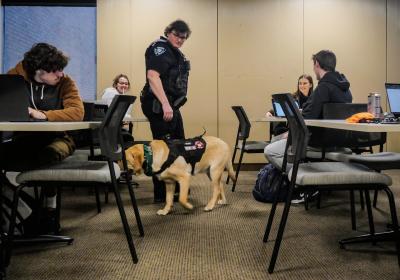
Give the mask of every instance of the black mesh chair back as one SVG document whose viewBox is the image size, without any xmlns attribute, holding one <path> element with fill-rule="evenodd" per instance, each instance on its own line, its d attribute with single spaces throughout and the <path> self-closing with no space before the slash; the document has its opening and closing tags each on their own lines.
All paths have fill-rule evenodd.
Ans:
<svg viewBox="0 0 400 280">
<path fill-rule="evenodd" d="M 251 124 L 242 106 L 232 106 L 232 108 L 236 115 L 239 121 L 239 125 L 238 129 L 237 140 L 246 140 L 249 136 L 251 125 Z"/>
<path fill-rule="evenodd" d="M 323 143 L 324 147 L 348 147 L 353 149 L 357 153 L 365 151 L 365 149 L 359 149 L 368 147 L 370 152 L 373 150 L 369 147 L 379 145 L 382 152 L 383 146 L 386 141 L 386 133 L 372 133 L 334 129 L 323 129 Z M 346 119 L 354 114 L 367 111 L 367 104 L 363 103 L 326 103 L 323 108 L 323 119 Z"/>
<path fill-rule="evenodd" d="M 237 150 L 240 150 L 240 154 L 236 169 L 236 181 L 233 182 L 232 191 L 234 191 L 241 166 L 242 161 L 244 153 L 263 153 L 265 146 L 270 142 L 264 141 L 249 141 L 247 140 L 250 134 L 251 124 L 243 107 L 241 106 L 231 106 L 236 115 L 239 122 L 232 159 L 232 164 L 234 164 L 235 159 Z M 229 175 L 226 182 L 229 183 Z"/>
<path fill-rule="evenodd" d="M 284 159 L 282 166 L 282 170 L 286 170 L 287 162 L 294 163 L 293 168 L 306 158 L 306 150 L 309 139 L 309 132 L 302 116 L 300 112 L 296 103 L 291 94 L 287 93 L 282 93 L 280 94 L 275 94 L 272 96 L 274 100 L 278 102 L 281 106 L 285 114 L 289 128 L 289 131 L 286 148 Z"/>
<path fill-rule="evenodd" d="M 122 122 L 126 112 L 131 104 L 136 100 L 136 96 L 124 95 L 116 95 L 110 105 L 99 129 L 99 138 L 102 155 L 113 161 L 121 160 L 124 155 L 123 150 L 123 140 L 121 134 L 121 128 Z M 116 134 L 119 137 L 115 137 Z"/>
</svg>

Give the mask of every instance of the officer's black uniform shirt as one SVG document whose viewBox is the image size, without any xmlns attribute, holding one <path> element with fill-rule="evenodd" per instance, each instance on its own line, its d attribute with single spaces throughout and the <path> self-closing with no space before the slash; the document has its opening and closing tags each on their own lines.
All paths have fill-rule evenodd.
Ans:
<svg viewBox="0 0 400 280">
<path fill-rule="evenodd" d="M 160 40 L 156 41 L 147 49 L 146 54 L 146 70 L 154 70 L 160 74 L 160 78 L 164 85 L 167 81 L 170 68 L 178 65 L 178 60 L 175 53 L 174 55 L 173 47 L 166 38 L 160 36 Z M 163 90 L 167 90 L 165 86 Z"/>
</svg>

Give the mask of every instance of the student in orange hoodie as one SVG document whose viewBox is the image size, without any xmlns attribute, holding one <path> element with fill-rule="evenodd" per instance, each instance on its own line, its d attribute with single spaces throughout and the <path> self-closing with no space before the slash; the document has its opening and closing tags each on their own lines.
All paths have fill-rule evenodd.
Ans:
<svg viewBox="0 0 400 280">
<path fill-rule="evenodd" d="M 75 82 L 62 70 L 67 66 L 69 58 L 54 46 L 46 43 L 37 43 L 29 51 L 25 53 L 22 61 L 18 63 L 15 67 L 9 70 L 7 74 L 17 74 L 24 77 L 30 96 L 30 105 L 28 109 L 31 118 L 49 121 L 83 121 L 84 109 L 82 100 Z M 48 164 L 60 161 L 73 153 L 75 146 L 73 139 L 64 132 L 15 132 L 10 141 L 2 144 L 0 152 L 1 164 L 2 169 L 8 171 L 23 171 L 39 167 Z M 46 191 L 48 196 L 56 195 L 50 191 Z"/>
</svg>

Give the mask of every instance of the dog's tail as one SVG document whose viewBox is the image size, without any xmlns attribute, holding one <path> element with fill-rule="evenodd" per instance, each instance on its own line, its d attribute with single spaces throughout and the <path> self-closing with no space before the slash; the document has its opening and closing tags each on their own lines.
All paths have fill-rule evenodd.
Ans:
<svg viewBox="0 0 400 280">
<path fill-rule="evenodd" d="M 236 181 L 235 172 L 234 172 L 231 160 L 228 160 L 226 165 L 225 168 L 228 172 L 228 175 L 233 182 L 235 182 Z"/>
</svg>

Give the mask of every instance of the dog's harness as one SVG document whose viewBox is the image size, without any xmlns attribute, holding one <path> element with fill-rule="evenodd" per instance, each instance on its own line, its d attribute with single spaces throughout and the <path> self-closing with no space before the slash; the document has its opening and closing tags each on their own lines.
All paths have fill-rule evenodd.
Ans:
<svg viewBox="0 0 400 280">
<path fill-rule="evenodd" d="M 204 153 L 206 147 L 206 143 L 204 139 L 200 136 L 194 138 L 188 139 L 183 139 L 163 140 L 167 145 L 169 149 L 168 157 L 161 167 L 157 172 L 153 172 L 151 165 L 152 165 L 152 152 L 150 146 L 144 144 L 144 155 L 145 159 L 143 164 L 143 168 L 147 176 L 159 174 L 169 167 L 179 156 L 183 157 L 187 163 L 191 164 L 192 168 L 191 174 L 194 175 L 194 168 L 196 163 L 200 161 Z"/>
</svg>

